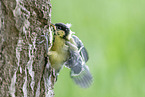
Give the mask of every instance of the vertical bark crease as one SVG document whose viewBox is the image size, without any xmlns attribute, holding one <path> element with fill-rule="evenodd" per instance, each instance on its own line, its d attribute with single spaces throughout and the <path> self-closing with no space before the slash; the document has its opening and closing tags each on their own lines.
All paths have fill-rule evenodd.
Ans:
<svg viewBox="0 0 145 97">
<path fill-rule="evenodd" d="M 50 0 L 1 0 L 0 3 L 0 97 L 6 97 L 10 96 L 15 97 L 20 97 L 24 96 L 25 97 L 53 97 L 54 95 L 54 91 L 53 91 L 55 80 L 54 70 L 51 67 L 47 56 L 46 55 L 46 41 L 44 37 L 41 37 L 41 35 L 47 35 L 49 36 L 49 40 L 50 44 L 52 40 L 52 35 L 48 35 L 52 33 L 50 29 L 51 17 L 51 7 Z M 41 41 L 45 41 L 43 42 L 41 44 Z"/>
</svg>

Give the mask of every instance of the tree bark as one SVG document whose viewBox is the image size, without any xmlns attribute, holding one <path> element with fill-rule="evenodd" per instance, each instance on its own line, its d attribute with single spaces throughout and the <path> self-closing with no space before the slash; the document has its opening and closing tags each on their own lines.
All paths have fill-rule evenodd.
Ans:
<svg viewBox="0 0 145 97">
<path fill-rule="evenodd" d="M 8 96 L 17 97 L 52 97 L 54 96 L 53 87 L 56 80 L 55 73 L 55 72 L 51 67 L 48 58 L 46 54 L 47 49 L 46 46 L 46 41 L 45 37 L 40 36 L 43 35 L 48 35 L 49 43 L 50 45 L 52 40 L 51 33 L 50 25 L 51 21 L 51 7 L 50 0 L 0 0 L 0 97 L 10 97 Z"/>
</svg>

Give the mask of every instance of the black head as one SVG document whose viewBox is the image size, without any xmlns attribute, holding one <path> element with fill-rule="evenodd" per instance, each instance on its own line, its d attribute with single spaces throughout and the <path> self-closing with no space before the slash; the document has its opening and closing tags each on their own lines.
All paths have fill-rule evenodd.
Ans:
<svg viewBox="0 0 145 97">
<path fill-rule="evenodd" d="M 69 35 L 70 31 L 70 30 L 65 24 L 61 23 L 57 23 L 55 24 L 56 28 L 56 29 L 61 30 L 62 30 L 66 33 L 65 34 L 63 37 L 65 40 L 68 35 Z"/>
</svg>

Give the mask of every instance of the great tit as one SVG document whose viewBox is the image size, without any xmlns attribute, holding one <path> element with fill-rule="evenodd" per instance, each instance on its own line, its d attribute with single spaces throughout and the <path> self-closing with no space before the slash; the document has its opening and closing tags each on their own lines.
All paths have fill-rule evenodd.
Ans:
<svg viewBox="0 0 145 97">
<path fill-rule="evenodd" d="M 63 23 L 55 23 L 57 24 L 52 24 L 54 30 L 53 43 L 51 48 L 48 52 L 49 59 L 51 64 L 52 68 L 54 68 L 57 75 L 63 66 L 64 65 L 70 69 L 71 71 L 70 75 L 72 79 L 73 79 L 76 84 L 83 88 L 86 88 L 90 86 L 92 82 L 92 76 L 87 65 L 85 64 L 88 60 L 88 55 L 87 51 L 82 42 L 77 36 L 73 35 L 73 33 L 67 25 Z"/>
</svg>

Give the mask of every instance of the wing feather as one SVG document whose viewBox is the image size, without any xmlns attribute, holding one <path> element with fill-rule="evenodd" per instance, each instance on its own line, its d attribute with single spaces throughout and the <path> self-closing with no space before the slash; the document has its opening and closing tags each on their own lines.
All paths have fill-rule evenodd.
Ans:
<svg viewBox="0 0 145 97">
<path fill-rule="evenodd" d="M 78 85 L 83 88 L 87 88 L 91 85 L 92 81 L 92 76 L 87 66 L 86 64 L 85 66 L 85 62 L 82 58 L 83 54 L 80 54 L 80 53 L 77 49 L 76 51 L 77 46 L 76 48 L 75 45 L 68 41 L 67 40 L 66 45 L 69 47 L 70 57 L 65 64 L 67 67 L 71 69 L 71 71 L 70 75 L 74 82 Z M 81 53 L 84 53 L 82 50 L 81 49 Z M 84 52 L 86 53 L 88 52 Z"/>
<path fill-rule="evenodd" d="M 72 36 L 72 37 L 74 40 L 78 49 L 80 52 L 79 52 L 82 57 L 85 61 L 86 63 L 88 61 L 89 57 L 87 51 L 82 42 L 77 36 L 73 35 Z"/>
</svg>

